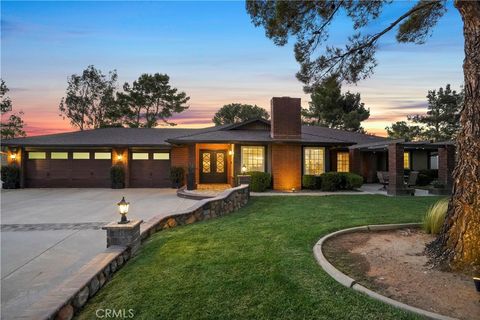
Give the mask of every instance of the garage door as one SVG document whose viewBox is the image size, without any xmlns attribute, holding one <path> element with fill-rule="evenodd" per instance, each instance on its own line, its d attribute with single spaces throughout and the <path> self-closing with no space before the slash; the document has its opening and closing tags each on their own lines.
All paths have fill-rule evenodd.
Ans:
<svg viewBox="0 0 480 320">
<path fill-rule="evenodd" d="M 26 157 L 26 187 L 48 187 L 52 188 L 85 187 L 99 187 L 106 188 L 110 187 L 111 152 L 107 151 L 100 152 L 96 151 L 28 151 Z"/>
<path fill-rule="evenodd" d="M 167 151 L 141 151 L 137 152 L 131 152 L 130 157 L 130 187 L 145 188 L 149 188 L 170 187 L 171 183 L 169 178 L 170 170 L 170 153 Z"/>
</svg>

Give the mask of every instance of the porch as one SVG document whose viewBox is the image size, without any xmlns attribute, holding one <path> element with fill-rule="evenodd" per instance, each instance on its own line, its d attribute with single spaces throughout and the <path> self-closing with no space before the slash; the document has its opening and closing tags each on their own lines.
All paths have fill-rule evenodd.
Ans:
<svg viewBox="0 0 480 320">
<path fill-rule="evenodd" d="M 402 140 L 394 140 L 386 142 L 355 145 L 350 147 L 350 171 L 363 176 L 367 183 L 371 183 L 384 182 L 385 187 L 385 192 L 390 195 L 402 195 L 411 194 L 412 190 L 416 190 L 415 183 L 410 181 L 407 184 L 405 177 L 409 177 L 409 173 L 416 173 L 429 170 L 438 172 L 438 176 L 436 179 L 437 190 L 431 191 L 441 194 L 450 193 L 452 188 L 453 182 L 452 174 L 455 163 L 455 145 L 451 142 L 441 142 L 437 143 L 425 142 L 406 142 Z M 385 181 L 380 181 L 382 177 L 386 178 Z"/>
</svg>

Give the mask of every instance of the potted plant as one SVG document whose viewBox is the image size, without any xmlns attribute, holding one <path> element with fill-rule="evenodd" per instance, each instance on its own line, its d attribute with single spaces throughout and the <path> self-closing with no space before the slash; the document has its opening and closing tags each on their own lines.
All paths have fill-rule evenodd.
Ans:
<svg viewBox="0 0 480 320">
<path fill-rule="evenodd" d="M 171 167 L 170 172 L 170 179 L 172 184 L 172 188 L 176 188 L 177 189 L 183 184 L 185 172 L 183 168 L 181 167 Z"/>
<path fill-rule="evenodd" d="M 193 165 L 189 165 L 188 169 L 187 178 L 187 190 L 192 190 L 196 189 L 195 176 L 195 168 Z"/>
</svg>

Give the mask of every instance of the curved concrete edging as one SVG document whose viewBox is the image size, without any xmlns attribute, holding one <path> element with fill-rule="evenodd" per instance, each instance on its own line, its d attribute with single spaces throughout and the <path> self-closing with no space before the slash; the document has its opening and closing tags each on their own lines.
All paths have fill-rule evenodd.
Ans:
<svg viewBox="0 0 480 320">
<path fill-rule="evenodd" d="M 361 231 L 373 231 L 392 230 L 410 227 L 419 227 L 422 225 L 418 223 L 406 223 L 404 224 L 370 225 L 350 228 L 337 231 L 329 234 L 321 238 L 315 245 L 313 249 L 314 255 L 319 265 L 333 278 L 338 282 L 347 287 L 370 296 L 370 297 L 404 310 L 421 315 L 430 319 L 441 320 L 455 320 L 455 318 L 442 315 L 412 306 L 406 304 L 379 294 L 357 283 L 356 280 L 346 275 L 334 267 L 326 258 L 323 254 L 322 247 L 326 240 L 330 239 L 343 234 L 351 233 Z"/>
</svg>

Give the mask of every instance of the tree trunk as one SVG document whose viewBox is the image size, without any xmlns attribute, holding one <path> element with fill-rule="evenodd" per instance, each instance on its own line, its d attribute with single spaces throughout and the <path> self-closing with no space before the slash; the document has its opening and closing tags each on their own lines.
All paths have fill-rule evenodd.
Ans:
<svg viewBox="0 0 480 320">
<path fill-rule="evenodd" d="M 434 261 L 455 269 L 460 269 L 478 274 L 480 270 L 480 1 L 460 1 L 456 0 L 455 5 L 461 14 L 464 26 L 465 56 L 463 67 L 465 92 L 464 106 L 461 112 L 460 121 L 461 126 L 457 139 L 457 162 L 453 175 L 454 181 L 452 198 L 450 200 L 446 219 L 441 233 L 437 239 L 429 245 L 428 250 L 434 257 Z"/>
</svg>

